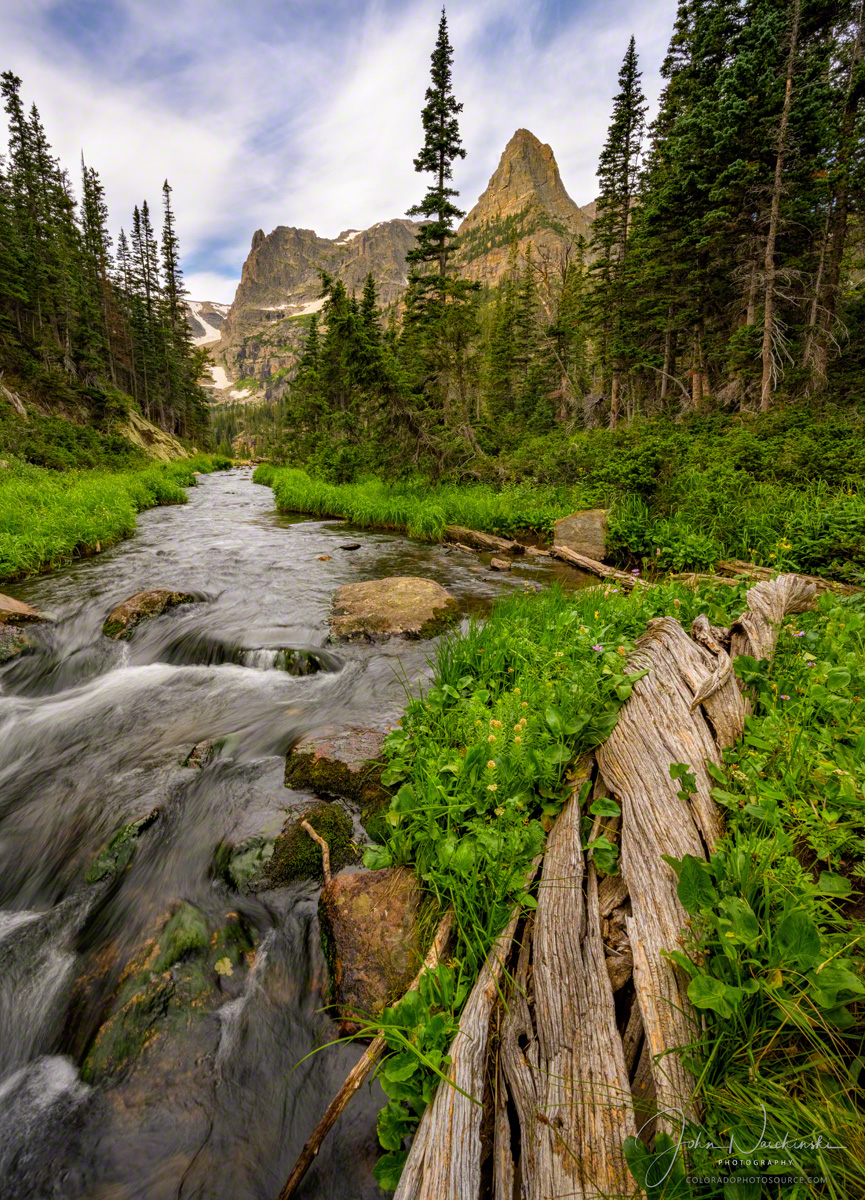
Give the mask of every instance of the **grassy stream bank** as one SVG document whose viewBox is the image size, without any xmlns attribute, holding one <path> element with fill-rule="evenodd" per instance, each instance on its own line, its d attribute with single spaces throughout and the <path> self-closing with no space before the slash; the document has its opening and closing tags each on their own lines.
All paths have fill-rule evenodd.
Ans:
<svg viewBox="0 0 865 1200">
<path fill-rule="evenodd" d="M 133 533 L 138 512 L 160 504 L 186 503 L 186 488 L 195 485 L 195 475 L 230 466 L 230 460 L 216 456 L 200 455 L 192 458 L 125 471 L 77 470 L 59 472 L 12 460 L 0 472 L 0 580 L 11 580 L 62 565 L 75 558 L 96 552 Z"/>
<path fill-rule="evenodd" d="M 666 1177 L 663 1186 L 647 1189 L 651 1197 L 865 1196 L 865 1127 L 861 1118 L 863 1043 L 862 919 L 865 835 L 865 717 L 865 600 L 826 597 L 817 613 L 787 621 L 772 665 L 740 659 L 738 670 L 754 686 L 757 700 L 742 743 L 726 753 L 713 796 L 726 813 L 726 834 L 707 865 L 691 859 L 679 865 L 679 896 L 691 920 L 682 945 L 668 949 L 691 978 L 689 994 L 705 1021 L 701 1042 L 686 1051 L 706 1113 L 701 1128 L 689 1130 L 691 1184 L 682 1159 L 667 1173 L 676 1153 L 660 1134 L 653 1159 L 641 1143 L 629 1147 L 629 1163 L 640 1184 L 651 1169 Z M 649 618 L 669 612 L 688 624 L 700 612 L 714 624 L 727 624 L 745 608 L 744 586 L 696 592 L 671 584 L 626 594 L 600 586 L 567 597 L 555 590 L 500 602 L 487 621 L 438 644 L 433 686 L 409 702 L 400 725 L 387 738 L 385 780 L 396 792 L 366 865 L 410 864 L 442 910 L 454 908 L 459 940 L 450 960 L 383 1018 L 389 1051 L 379 1074 L 390 1101 L 378 1120 L 384 1154 L 376 1172 L 383 1186 L 394 1188 L 406 1157 L 404 1145 L 447 1068 L 447 1051 L 484 956 L 515 903 L 530 909 L 537 902 L 524 885 L 526 870 L 569 791 L 568 765 L 607 737 L 634 682 L 624 673 L 624 658 Z M 601 872 L 616 873 L 618 850 L 612 833 L 587 844 Z M 788 1137 L 776 1167 L 764 1168 L 765 1150 L 742 1156 L 745 1148 L 783 1140 Z M 599 799 L 583 812 L 586 840 L 594 817 L 615 815 L 615 802 Z M 769 1183 L 748 1185 L 747 1171 L 768 1171 Z M 741 1169 L 723 1163 L 732 1136 Z M 672 765 L 687 790 L 689 764 Z M 711 1181 L 738 1172 L 742 1184 Z"/>
</svg>

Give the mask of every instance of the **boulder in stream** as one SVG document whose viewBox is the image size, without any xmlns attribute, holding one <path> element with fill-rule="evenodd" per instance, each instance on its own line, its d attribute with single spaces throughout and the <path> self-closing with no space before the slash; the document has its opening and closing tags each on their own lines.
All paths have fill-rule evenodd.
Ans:
<svg viewBox="0 0 865 1200">
<path fill-rule="evenodd" d="M 0 593 L 0 625 L 17 626 L 42 621 L 47 619 L 34 608 L 27 604 Z"/>
<path fill-rule="evenodd" d="M 136 594 L 113 609 L 103 625 L 103 635 L 116 640 L 127 639 L 141 622 L 162 614 L 169 609 L 178 605 L 195 602 L 196 597 L 188 593 L 159 588 L 146 590 Z"/>
<path fill-rule="evenodd" d="M 336 731 L 325 730 L 320 736 L 302 739 L 286 757 L 285 785 L 290 788 L 349 800 L 359 804 L 362 822 L 371 836 L 375 836 L 366 823 L 390 802 L 390 793 L 381 785 L 382 749 L 386 735 L 384 731 L 354 727 Z"/>
<path fill-rule="evenodd" d="M 599 562 L 604 560 L 606 553 L 606 540 L 607 532 L 606 509 L 593 509 L 573 513 L 556 521 L 554 527 L 554 547 L 566 549 Z"/>
<path fill-rule="evenodd" d="M 413 872 L 405 868 L 390 868 L 371 872 L 365 871 L 337 876 L 323 889 L 319 906 L 322 940 L 331 976 L 331 996 L 341 1019 L 341 1034 L 357 1032 L 361 1023 L 374 1019 L 403 995 L 417 972 L 422 956 L 419 915 L 422 901 L 421 889 Z"/>
<path fill-rule="evenodd" d="M 384 640 L 391 636 L 428 637 L 437 633 L 455 617 L 457 603 L 444 587 L 432 580 L 412 577 L 389 577 L 385 579 L 346 585 L 335 593 L 331 622 L 332 640 Z"/>
<path fill-rule="evenodd" d="M 262 853 L 263 875 L 249 882 L 250 891 L 287 886 L 298 879 L 323 878 L 322 850 L 301 825 L 304 820 L 328 843 L 331 869 L 334 873 L 359 859 L 359 852 L 352 841 L 353 825 L 351 818 L 339 805 L 319 800 L 290 816 L 273 846 L 272 854 L 265 859 Z"/>
</svg>

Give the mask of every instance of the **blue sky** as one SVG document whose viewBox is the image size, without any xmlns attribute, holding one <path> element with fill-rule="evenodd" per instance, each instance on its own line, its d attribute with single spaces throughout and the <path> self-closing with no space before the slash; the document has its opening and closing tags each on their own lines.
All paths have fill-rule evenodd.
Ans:
<svg viewBox="0 0 865 1200">
<path fill-rule="evenodd" d="M 0 0 L 3 39 L 0 69 L 12 69 L 23 78 L 25 99 L 39 106 L 52 145 L 71 169 L 82 151 L 103 177 L 115 232 L 143 196 L 156 208 L 165 176 L 172 183 L 188 285 L 194 298 L 231 301 L 254 230 L 284 224 L 314 229 L 325 237 L 400 215 L 422 196 L 425 184 L 411 166 L 421 142 L 420 113 L 440 7 L 436 0 L 245 0 Z M 466 210 L 482 192 L 513 130 L 524 126 L 553 146 L 568 191 L 579 204 L 594 198 L 596 159 L 605 135 L 618 68 L 631 33 L 637 38 L 647 96 L 654 103 L 660 88 L 659 70 L 675 15 L 676 0 L 454 0 L 448 5 L 457 96 L 465 105 L 461 128 L 468 156 L 454 174 Z"/>
</svg>

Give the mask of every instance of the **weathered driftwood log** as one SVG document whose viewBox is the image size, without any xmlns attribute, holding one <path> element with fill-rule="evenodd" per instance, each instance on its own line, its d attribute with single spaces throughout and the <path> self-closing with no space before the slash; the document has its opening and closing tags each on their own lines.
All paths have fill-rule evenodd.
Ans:
<svg viewBox="0 0 865 1200">
<path fill-rule="evenodd" d="M 483 532 L 453 525 L 445 526 L 443 541 L 460 544 L 476 550 L 506 552 L 520 554 L 524 553 L 524 548 L 520 543 Z"/>
<path fill-rule="evenodd" d="M 729 578 L 722 575 L 688 572 L 671 575 L 671 579 L 690 587 L 696 587 L 704 583 L 712 585 L 717 584 L 731 586 L 736 586 L 742 581 L 738 578 Z"/>
<path fill-rule="evenodd" d="M 731 659 L 743 654 L 759 659 L 773 657 L 781 622 L 786 615 L 797 614 L 816 608 L 817 586 L 815 580 L 787 573 L 773 580 L 759 583 L 747 591 L 748 608 L 731 627 Z"/>
<path fill-rule="evenodd" d="M 615 581 L 625 590 L 630 590 L 645 583 L 638 575 L 629 574 L 561 546 L 554 546 L 549 551 L 550 555 L 598 577 Z"/>
<path fill-rule="evenodd" d="M 501 992 L 502 978 L 511 953 L 520 910 L 516 907 L 506 928 L 493 945 L 460 1018 L 460 1029 L 450 1048 L 451 1063 L 447 1074 L 448 1082 L 439 1086 L 432 1103 L 426 1110 L 416 1133 L 394 1200 L 465 1200 L 478 1195 L 481 1175 L 481 1126 L 483 1115 L 482 1101 L 487 1064 L 491 1014 Z M 526 883 L 531 882 L 537 870 L 539 859 L 534 865 Z"/>
<path fill-rule="evenodd" d="M 778 574 L 775 569 L 758 565 L 740 560 L 722 560 L 717 563 L 717 570 L 733 575 L 763 581 L 770 581 Z M 796 578 L 814 583 L 818 594 L 828 590 L 842 594 L 856 594 L 862 591 L 862 588 L 835 580 L 829 580 L 824 578 L 797 574 Z"/>
<path fill-rule="evenodd" d="M 502 1027 L 501 1059 L 505 1080 L 519 1118 L 521 1194 L 529 1200 L 566 1196 L 575 1198 L 622 1194 L 631 1189 L 622 1147 L 626 1137 L 636 1133 L 628 1075 L 601 935 L 595 866 L 585 864 L 579 833 L 580 780 L 549 836 L 533 929 L 523 940 L 517 972 Z M 504 1172 L 504 1186 L 512 1171 L 500 1147 L 496 1155 L 496 1169 Z"/>
<path fill-rule="evenodd" d="M 278 1200 L 289 1200 L 295 1193 L 317 1155 L 326 1136 L 352 1098 L 373 1071 L 385 1048 L 385 1039 L 380 1034 L 370 1044 L 350 1073 L 305 1145 L 285 1185 L 279 1194 Z M 416 990 L 425 971 L 434 969 L 449 943 L 453 927 L 453 914 L 450 910 L 439 924 L 430 949 L 420 970 L 407 990 Z"/>
</svg>

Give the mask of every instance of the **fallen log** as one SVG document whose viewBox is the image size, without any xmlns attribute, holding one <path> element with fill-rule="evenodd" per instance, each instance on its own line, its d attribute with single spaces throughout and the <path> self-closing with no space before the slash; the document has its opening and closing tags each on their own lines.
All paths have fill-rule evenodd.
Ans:
<svg viewBox="0 0 865 1200">
<path fill-rule="evenodd" d="M 645 583 L 638 575 L 629 574 L 570 550 L 562 546 L 554 545 L 549 552 L 552 556 L 568 563 L 588 573 L 617 582 L 624 589 L 628 591 Z"/>
<path fill-rule="evenodd" d="M 394 1200 L 459 1200 L 478 1195 L 481 1176 L 481 1128 L 483 1109 L 473 1098 L 483 1095 L 488 1049 L 491 1014 L 501 991 L 502 978 L 511 951 L 520 913 L 518 906 L 490 951 L 460 1018 L 460 1029 L 451 1046 L 447 1083 L 439 1086 L 419 1125 Z M 539 865 L 536 861 L 526 883 L 533 879 Z"/>
<path fill-rule="evenodd" d="M 758 565 L 741 560 L 722 560 L 717 563 L 717 569 L 732 575 L 749 578 L 759 581 L 770 581 L 780 576 L 777 569 Z M 839 581 L 796 573 L 796 578 L 812 582 L 819 593 L 829 590 L 844 595 L 860 594 L 863 588 Z"/>
<path fill-rule="evenodd" d="M 454 525 L 445 526 L 443 541 L 482 551 L 503 552 L 508 553 L 523 554 L 525 548 L 518 542 L 482 532 Z"/>
<path fill-rule="evenodd" d="M 352 1098 L 372 1072 L 386 1045 L 384 1037 L 379 1035 L 370 1044 L 350 1073 L 305 1145 L 285 1185 L 279 1194 L 278 1200 L 289 1200 L 295 1193 L 318 1153 L 326 1136 Z M 423 973 L 435 968 L 444 952 L 450 939 L 453 926 L 453 914 L 450 910 L 440 922 L 430 949 L 420 970 L 406 991 L 416 991 Z"/>
<path fill-rule="evenodd" d="M 601 935 L 595 865 L 585 863 L 579 832 L 581 786 L 592 769 L 589 761 L 548 839 L 533 928 L 524 938 L 502 1028 L 501 1059 L 504 1077 L 519 1120 L 519 1162 L 512 1165 L 497 1147 L 496 1168 L 504 1172 L 502 1191 L 508 1179 L 518 1173 L 526 1200 L 565 1196 L 578 1198 L 629 1194 L 632 1188 L 623 1152 L 624 1139 L 636 1133 L 627 1067 Z"/>
</svg>

